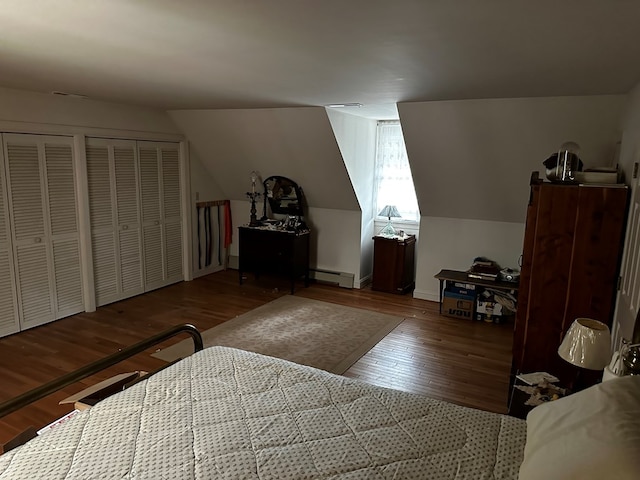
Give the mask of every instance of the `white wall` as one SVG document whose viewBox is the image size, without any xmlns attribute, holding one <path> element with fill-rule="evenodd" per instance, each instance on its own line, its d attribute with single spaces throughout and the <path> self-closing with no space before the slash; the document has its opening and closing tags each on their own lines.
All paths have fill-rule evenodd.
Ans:
<svg viewBox="0 0 640 480">
<path fill-rule="evenodd" d="M 375 215 L 373 202 L 374 192 L 374 169 L 377 128 L 377 121 L 344 113 L 327 107 L 327 113 L 348 173 L 359 203 L 361 211 L 360 254 L 360 266 L 355 278 L 357 283 L 366 282 L 371 277 L 373 268 L 373 249 L 374 221 Z"/>
<path fill-rule="evenodd" d="M 185 110 L 168 112 L 172 118 L 189 139 L 192 152 L 196 154 L 205 168 L 218 184 L 225 198 L 230 199 L 234 227 L 248 223 L 250 207 L 245 194 L 250 187 L 249 177 L 252 170 L 257 170 L 262 176 L 281 175 L 296 181 L 303 189 L 307 204 L 306 220 L 312 229 L 311 246 L 311 267 L 353 274 L 357 285 L 360 276 L 361 214 L 357 199 L 325 110 L 321 107 L 293 108 L 240 110 Z M 238 256 L 237 233 L 235 229 L 230 252 L 234 256 Z M 262 211 L 262 198 L 258 206 L 258 217 Z"/>
<path fill-rule="evenodd" d="M 360 252 L 360 221 L 361 215 L 359 211 L 340 210 L 319 208 L 309 208 L 308 222 L 313 231 L 311 242 L 311 267 L 317 269 L 354 274 L 354 287 L 359 288 Z"/>
<path fill-rule="evenodd" d="M 320 107 L 294 108 L 236 110 L 182 110 L 169 112 L 173 120 L 189 139 L 192 148 L 199 156 L 205 166 L 218 180 L 227 197 L 234 200 L 244 200 L 246 191 L 250 188 L 250 172 L 256 170 L 265 178 L 272 175 L 280 175 L 291 178 L 303 188 L 308 206 L 313 207 L 352 210 L 359 210 L 358 203 L 324 108 Z"/>
<path fill-rule="evenodd" d="M 544 178 L 543 161 L 556 151 L 564 141 L 573 140 L 581 145 L 581 156 L 586 166 L 610 165 L 621 134 L 621 120 L 626 96 L 594 96 L 585 97 L 522 98 L 410 103 L 399 104 L 398 108 L 421 212 L 420 237 L 417 246 L 416 289 L 414 295 L 420 298 L 436 299 L 438 292 L 438 281 L 432 277 L 441 269 L 467 269 L 476 256 L 486 256 L 495 260 L 505 267 L 517 267 L 522 245 L 531 171 L 540 171 Z"/>
<path fill-rule="evenodd" d="M 14 126 L 11 130 L 25 131 L 33 128 L 33 124 L 38 124 L 52 134 L 64 132 L 68 134 L 91 132 L 95 134 L 97 129 L 119 130 L 132 132 L 131 138 L 147 138 L 147 135 L 133 135 L 134 131 L 140 134 L 151 132 L 167 134 L 177 138 L 181 137 L 179 130 L 164 111 L 148 108 L 84 99 L 57 96 L 11 89 L 0 88 L 0 121 L 3 125 L 3 131 L 7 131 L 10 126 Z"/>
<path fill-rule="evenodd" d="M 625 183 L 631 185 L 631 180 L 633 168 L 633 163 L 639 160 L 640 148 L 640 83 L 638 83 L 628 95 L 627 109 L 624 118 L 622 141 L 620 152 L 619 164 L 625 175 Z"/>
<path fill-rule="evenodd" d="M 439 282 L 432 277 L 442 269 L 467 270 L 476 256 L 484 256 L 494 260 L 504 267 L 519 268 L 519 258 L 522 253 L 522 247 L 524 236 L 524 224 L 466 219 L 457 219 L 422 216 L 421 221 L 421 232 L 417 245 L 419 253 L 419 267 L 416 272 L 416 287 L 414 297 L 438 302 L 439 294 Z"/>
<path fill-rule="evenodd" d="M 524 222 L 529 180 L 532 170 L 543 170 L 542 162 L 558 150 L 563 142 L 571 140 L 582 146 L 580 155 L 586 166 L 609 165 L 621 134 L 621 120 L 626 100 L 625 96 L 608 96 L 497 99 L 407 103 L 401 103 L 398 107 L 420 208 L 422 215 L 452 218 L 463 218 L 512 222 Z"/>
</svg>

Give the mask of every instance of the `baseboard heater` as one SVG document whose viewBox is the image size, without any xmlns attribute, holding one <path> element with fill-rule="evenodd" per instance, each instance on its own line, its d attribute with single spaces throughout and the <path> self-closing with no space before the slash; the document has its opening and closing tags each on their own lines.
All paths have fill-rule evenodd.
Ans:
<svg viewBox="0 0 640 480">
<path fill-rule="evenodd" d="M 317 281 L 330 283 L 337 284 L 341 287 L 346 288 L 354 288 L 354 275 L 350 273 L 340 272 L 335 272 L 326 270 L 310 269 L 310 278 Z"/>
<path fill-rule="evenodd" d="M 312 279 L 321 282 L 336 284 L 344 288 L 354 288 L 354 274 L 349 273 L 315 269 L 310 269 L 310 279 Z M 228 266 L 232 269 L 239 269 L 239 256 L 230 256 Z"/>
</svg>

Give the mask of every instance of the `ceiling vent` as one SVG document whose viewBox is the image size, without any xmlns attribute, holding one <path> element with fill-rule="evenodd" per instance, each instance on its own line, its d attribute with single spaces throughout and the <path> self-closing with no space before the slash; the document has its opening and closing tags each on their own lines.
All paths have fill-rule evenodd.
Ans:
<svg viewBox="0 0 640 480">
<path fill-rule="evenodd" d="M 344 103 L 330 104 L 324 106 L 326 107 L 331 108 L 335 108 L 354 107 L 360 107 L 364 106 L 360 103 L 354 103 Z"/>
<path fill-rule="evenodd" d="M 59 91 L 52 91 L 51 94 L 57 96 L 61 96 L 73 98 L 84 99 L 89 98 L 85 95 L 71 93 Z"/>
</svg>

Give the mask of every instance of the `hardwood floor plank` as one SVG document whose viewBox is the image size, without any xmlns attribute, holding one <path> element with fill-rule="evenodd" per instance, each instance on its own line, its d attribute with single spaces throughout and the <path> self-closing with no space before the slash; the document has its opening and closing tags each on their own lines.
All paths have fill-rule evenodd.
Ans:
<svg viewBox="0 0 640 480">
<path fill-rule="evenodd" d="M 439 315 L 437 303 L 412 298 L 410 294 L 403 295 L 375 292 L 370 289 L 353 290 L 313 283 L 307 289 L 298 284 L 295 295 L 307 298 L 385 313 L 406 319 L 349 369 L 344 375 L 377 385 L 430 396 L 464 405 L 502 413 L 506 411 L 508 380 L 511 362 L 512 325 L 496 325 L 455 319 Z M 289 293 L 288 279 L 261 277 L 258 282 L 252 278 L 240 287 L 236 270 L 229 270 L 178 284 L 99 308 L 96 312 L 79 314 L 0 339 L 0 402 L 8 399 L 179 323 L 191 323 L 203 331 Z M 165 363 L 150 356 L 153 351 L 179 341 L 183 338 L 171 340 L 52 395 L 0 420 L 0 444 L 5 442 L 29 426 L 40 427 L 68 412 L 70 407 L 58 405 L 60 400 L 109 376 L 127 371 L 156 369 Z"/>
</svg>

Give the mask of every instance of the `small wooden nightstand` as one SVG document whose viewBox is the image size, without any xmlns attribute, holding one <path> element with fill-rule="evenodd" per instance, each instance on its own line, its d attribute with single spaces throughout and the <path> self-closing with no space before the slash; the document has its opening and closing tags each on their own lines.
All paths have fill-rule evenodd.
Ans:
<svg viewBox="0 0 640 480">
<path fill-rule="evenodd" d="M 374 259 L 372 285 L 373 290 L 402 294 L 413 289 L 415 285 L 414 276 L 414 268 L 415 250 L 416 238 L 414 234 L 401 237 L 389 237 L 377 236 L 373 237 L 374 243 Z"/>
</svg>

